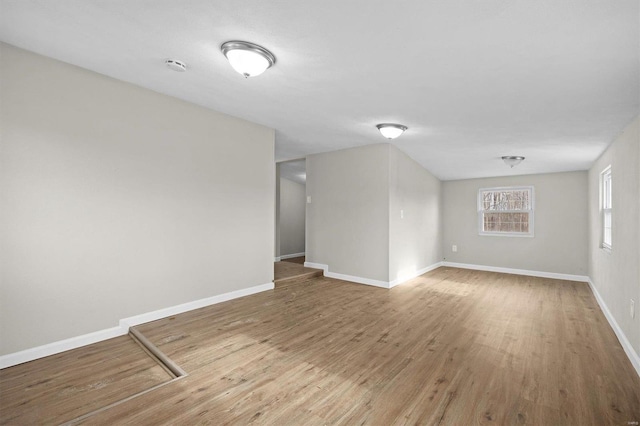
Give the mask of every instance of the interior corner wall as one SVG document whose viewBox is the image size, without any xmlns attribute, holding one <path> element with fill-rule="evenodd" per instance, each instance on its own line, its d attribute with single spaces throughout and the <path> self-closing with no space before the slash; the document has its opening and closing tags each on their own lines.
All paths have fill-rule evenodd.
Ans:
<svg viewBox="0 0 640 426">
<path fill-rule="evenodd" d="M 441 182 L 428 171 L 393 145 L 390 145 L 390 225 L 389 232 L 390 238 L 389 275 L 389 281 L 400 280 L 409 277 L 413 277 L 415 273 L 442 262 L 442 209 Z"/>
<path fill-rule="evenodd" d="M 375 144 L 361 147 L 311 155 L 306 158 L 307 180 L 306 184 L 307 196 L 311 196 L 311 203 L 307 204 L 306 215 L 306 262 L 328 265 L 330 272 L 381 281 L 388 282 L 389 272 L 389 144 Z"/>
<path fill-rule="evenodd" d="M 287 179 L 281 177 L 280 182 L 280 208 L 279 213 L 280 255 L 284 256 L 295 254 L 304 253 L 305 249 L 305 229 L 306 191 L 305 186 Z"/>
<path fill-rule="evenodd" d="M 273 280 L 274 216 L 274 130 L 222 114 L 1 43 L 0 120 L 0 355 L 7 354 L 117 326 L 120 319 L 269 282 Z"/>
<path fill-rule="evenodd" d="M 588 271 L 587 256 L 587 171 L 488 178 L 451 181 L 444 181 L 443 186 L 444 210 L 444 259 L 449 262 L 551 273 L 586 276 Z M 482 188 L 532 185 L 534 189 L 534 237 L 479 236 L 477 205 L 478 190 Z M 452 252 L 452 244 L 457 246 L 457 252 Z"/>
<path fill-rule="evenodd" d="M 594 286 L 620 328 L 634 348 L 636 354 L 640 354 L 640 224 L 638 220 L 640 209 L 640 116 L 630 124 L 593 165 L 588 174 L 589 202 L 589 275 Z M 602 228 L 602 218 L 600 208 L 600 174 L 607 166 L 611 166 L 612 186 L 612 250 L 608 252 L 601 248 Z M 635 319 L 630 316 L 630 299 L 635 300 Z"/>
</svg>

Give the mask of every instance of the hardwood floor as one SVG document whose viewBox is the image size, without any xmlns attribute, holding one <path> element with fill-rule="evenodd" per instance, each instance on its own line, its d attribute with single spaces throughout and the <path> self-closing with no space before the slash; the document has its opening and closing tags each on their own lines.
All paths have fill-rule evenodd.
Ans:
<svg viewBox="0 0 640 426">
<path fill-rule="evenodd" d="M 274 262 L 274 282 L 277 287 L 282 283 L 294 279 L 300 279 L 323 275 L 323 271 L 319 269 L 304 267 L 303 265 L 296 262 L 281 261 L 279 262 Z"/>
<path fill-rule="evenodd" d="M 469 424 L 600 425 L 640 421 L 640 381 L 586 284 L 574 282 L 447 268 L 443 267 L 389 290 L 320 277 L 293 281 L 269 291 L 142 325 L 136 328 L 186 372 L 189 376 L 84 419 L 89 424 L 321 424 L 432 424 L 465 425 Z M 33 396 L 24 400 L 21 410 L 34 411 L 39 406 Z M 6 378 L 18 366 L 1 371 L 3 393 Z M 45 392 L 39 400 L 55 401 L 60 395 Z M 74 396 L 79 400 L 93 398 L 88 393 Z M 52 374 L 45 368 L 37 374 L 46 378 Z M 7 422 L 3 409 L 0 418 Z"/>
<path fill-rule="evenodd" d="M 281 260 L 284 262 L 294 263 L 303 264 L 305 263 L 306 257 L 304 256 L 300 256 L 298 257 L 283 259 Z"/>
<path fill-rule="evenodd" d="M 156 362 L 129 336 L 122 336 L 78 349 L 0 370 L 0 424 L 19 425 L 59 424 L 113 403 L 126 397 L 171 380 L 172 376 Z"/>
</svg>

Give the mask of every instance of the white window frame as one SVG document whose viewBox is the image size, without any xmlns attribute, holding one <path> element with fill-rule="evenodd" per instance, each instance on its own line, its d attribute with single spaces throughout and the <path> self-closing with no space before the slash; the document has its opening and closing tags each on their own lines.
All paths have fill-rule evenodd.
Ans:
<svg viewBox="0 0 640 426">
<path fill-rule="evenodd" d="M 479 235 L 483 236 L 514 237 L 534 237 L 534 221 L 535 199 L 535 192 L 533 186 L 511 186 L 509 187 L 498 187 L 480 188 L 477 195 L 478 227 Z M 500 211 L 504 213 L 521 213 L 525 212 L 529 214 L 529 232 L 506 232 L 484 231 L 484 215 L 485 211 L 482 204 L 482 193 L 485 191 L 511 191 L 519 191 L 526 190 L 530 191 L 530 210 Z"/>
<path fill-rule="evenodd" d="M 600 205 L 601 215 L 601 221 L 602 225 L 601 234 L 601 248 L 609 252 L 612 250 L 612 185 L 611 164 L 600 173 L 601 201 Z M 607 241 L 607 234 L 610 236 Z M 607 227 L 607 223 L 610 225 Z M 607 229 L 609 230 L 608 234 Z"/>
</svg>

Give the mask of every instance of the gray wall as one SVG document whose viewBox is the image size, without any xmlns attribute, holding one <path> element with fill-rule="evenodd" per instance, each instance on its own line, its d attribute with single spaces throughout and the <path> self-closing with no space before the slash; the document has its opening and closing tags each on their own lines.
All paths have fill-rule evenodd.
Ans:
<svg viewBox="0 0 640 426">
<path fill-rule="evenodd" d="M 0 355 L 119 325 L 119 319 L 252 286 L 266 284 L 273 280 L 274 216 L 274 131 L 269 129 L 2 44 L 1 48 L 0 182 Z"/>
<path fill-rule="evenodd" d="M 390 149 L 390 222 L 389 226 L 390 244 L 389 269 L 389 282 L 409 276 L 415 272 L 440 262 L 442 258 L 441 182 L 429 172 L 397 148 L 391 144 Z"/>
<path fill-rule="evenodd" d="M 280 208 L 279 215 L 280 255 L 287 255 L 301 253 L 305 252 L 305 227 L 306 193 L 305 186 L 287 179 L 280 178 Z"/>
<path fill-rule="evenodd" d="M 307 195 L 312 196 L 312 203 L 307 205 L 307 261 L 328 265 L 330 272 L 389 283 L 409 277 L 415 272 L 438 263 L 442 258 L 442 219 L 441 182 L 392 144 L 377 144 L 355 148 L 307 156 Z"/>
<path fill-rule="evenodd" d="M 640 279 L 639 260 L 640 246 L 640 225 L 638 218 L 640 211 L 640 118 L 636 118 L 612 144 L 594 164 L 589 171 L 588 180 L 589 204 L 589 275 L 594 285 L 620 327 L 635 350 L 636 354 L 640 354 Z M 600 213 L 600 173 L 611 164 L 612 184 L 612 249 L 610 253 L 601 248 L 602 220 Z M 630 317 L 630 299 L 635 299 L 635 319 Z"/>
<path fill-rule="evenodd" d="M 444 257 L 446 261 L 479 265 L 586 276 L 587 272 L 587 172 L 575 172 L 449 181 L 443 182 L 444 210 Z M 478 236 L 477 197 L 479 188 L 521 185 L 533 185 L 535 193 L 534 238 L 524 237 Z M 459 248 L 457 253 L 451 252 L 454 244 Z"/>
<path fill-rule="evenodd" d="M 311 155 L 306 158 L 307 176 L 306 190 L 312 202 L 307 205 L 306 261 L 328 265 L 331 272 L 388 282 L 389 270 L 389 144 L 377 144 L 320 154 Z"/>
</svg>

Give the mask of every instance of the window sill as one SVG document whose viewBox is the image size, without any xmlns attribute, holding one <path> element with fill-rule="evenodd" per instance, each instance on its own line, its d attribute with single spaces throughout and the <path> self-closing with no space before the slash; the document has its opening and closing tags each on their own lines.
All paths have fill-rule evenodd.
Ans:
<svg viewBox="0 0 640 426">
<path fill-rule="evenodd" d="M 477 235 L 483 236 L 500 237 L 516 237 L 533 238 L 535 234 L 514 233 L 493 233 L 481 232 Z"/>
</svg>

